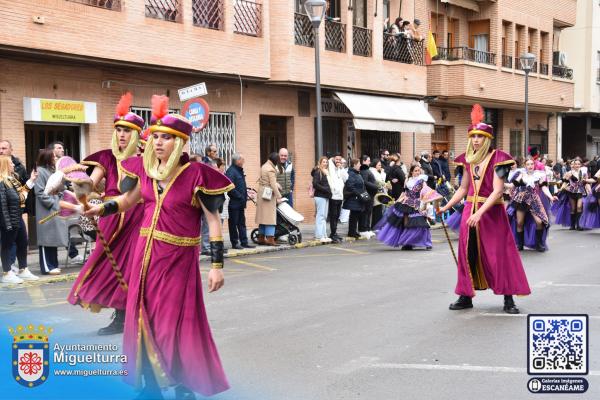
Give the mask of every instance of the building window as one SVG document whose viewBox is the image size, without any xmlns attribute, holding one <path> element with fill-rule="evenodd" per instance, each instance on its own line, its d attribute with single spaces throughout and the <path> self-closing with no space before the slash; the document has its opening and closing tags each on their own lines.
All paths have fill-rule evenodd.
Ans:
<svg viewBox="0 0 600 400">
<path fill-rule="evenodd" d="M 223 30 L 224 26 L 224 4 L 223 0 L 193 0 L 192 5 L 193 23 L 195 26 L 218 30 Z"/>
<path fill-rule="evenodd" d="M 190 153 L 204 156 L 204 150 L 210 144 L 214 144 L 217 146 L 218 154 L 225 162 L 226 167 L 231 164 L 232 156 L 235 151 L 235 136 L 236 130 L 235 113 L 211 112 L 207 126 L 201 132 L 192 134 L 190 141 Z"/>
<path fill-rule="evenodd" d="M 441 152 L 449 150 L 449 136 L 448 132 L 449 128 L 445 126 L 434 126 L 434 133 L 431 139 L 432 147 L 432 151 L 437 150 Z"/>
<path fill-rule="evenodd" d="M 179 0 L 145 0 L 145 13 L 146 17 L 159 19 L 167 21 L 176 22 L 180 22 Z"/>
<path fill-rule="evenodd" d="M 523 143 L 522 142 L 523 138 L 523 134 L 521 130 L 511 129 L 510 132 L 510 153 L 513 158 L 516 158 L 522 154 Z"/>
<path fill-rule="evenodd" d="M 83 4 L 87 5 L 115 11 L 121 11 L 121 0 L 67 0 L 69 1 Z"/>
</svg>

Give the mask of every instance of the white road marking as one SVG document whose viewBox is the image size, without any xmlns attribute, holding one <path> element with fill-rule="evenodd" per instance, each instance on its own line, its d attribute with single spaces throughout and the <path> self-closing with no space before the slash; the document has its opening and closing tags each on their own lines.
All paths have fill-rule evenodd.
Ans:
<svg viewBox="0 0 600 400">
<path fill-rule="evenodd" d="M 509 367 L 493 366 L 481 366 L 464 364 L 460 365 L 430 364 L 419 364 L 397 363 L 374 363 L 366 366 L 367 368 L 382 369 L 401 369 L 424 370 L 460 371 L 484 372 L 501 373 L 517 373 L 526 374 L 528 369 L 524 368 Z M 600 371 L 590 371 L 588 375 L 595 376 L 600 376 Z"/>
</svg>

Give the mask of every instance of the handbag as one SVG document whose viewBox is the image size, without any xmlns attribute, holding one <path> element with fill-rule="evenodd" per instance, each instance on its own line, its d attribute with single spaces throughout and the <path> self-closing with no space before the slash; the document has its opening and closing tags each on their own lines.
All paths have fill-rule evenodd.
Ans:
<svg viewBox="0 0 600 400">
<path fill-rule="evenodd" d="M 367 203 L 371 200 L 371 196 L 369 195 L 367 191 L 361 192 L 358 196 L 359 201 L 363 203 Z"/>
<path fill-rule="evenodd" d="M 271 187 L 264 187 L 263 190 L 261 197 L 265 200 L 271 200 L 272 198 L 273 191 Z"/>
</svg>

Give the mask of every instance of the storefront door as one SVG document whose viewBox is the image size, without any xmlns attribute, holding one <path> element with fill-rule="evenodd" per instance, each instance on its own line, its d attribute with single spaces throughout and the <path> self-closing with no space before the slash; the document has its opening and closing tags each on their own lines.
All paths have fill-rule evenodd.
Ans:
<svg viewBox="0 0 600 400">
<path fill-rule="evenodd" d="M 260 116 L 260 144 L 261 164 L 266 162 L 270 153 L 273 152 L 278 152 L 280 148 L 287 147 L 287 117 Z"/>
<path fill-rule="evenodd" d="M 39 150 L 47 147 L 51 143 L 58 140 L 64 144 L 65 154 L 72 157 L 77 161 L 80 161 L 80 125 L 49 125 L 25 124 L 25 131 L 26 152 L 27 164 L 27 169 L 31 170 L 36 162 Z"/>
<path fill-rule="evenodd" d="M 59 141 L 64 144 L 65 154 L 74 158 L 75 160 L 80 161 L 80 126 L 76 125 L 48 125 L 26 124 L 25 129 L 26 155 L 26 164 L 28 172 L 32 170 L 36 162 L 39 150 L 46 148 L 49 144 L 55 141 Z M 31 248 L 34 248 L 37 240 L 37 227 L 35 217 L 35 196 L 29 195 L 27 201 L 29 242 Z"/>
</svg>

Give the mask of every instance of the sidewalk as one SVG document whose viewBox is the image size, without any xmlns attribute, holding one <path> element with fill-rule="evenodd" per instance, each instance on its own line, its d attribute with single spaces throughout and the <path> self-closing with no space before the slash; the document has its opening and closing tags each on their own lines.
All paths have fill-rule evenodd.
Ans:
<svg viewBox="0 0 600 400">
<path fill-rule="evenodd" d="M 58 282 L 74 281 L 82 268 L 82 264 L 69 264 L 68 268 L 64 267 L 67 254 L 66 249 L 59 249 L 58 254 L 58 258 L 62 272 L 60 275 L 41 275 L 39 265 L 39 254 L 37 250 L 30 250 L 28 256 L 28 266 L 32 273 L 41 278 L 36 281 L 27 281 L 22 284 L 4 284 L 0 283 L 0 288 L 10 288 L 8 289 Z M 237 250 L 229 248 L 230 244 L 228 233 L 224 233 L 225 245 L 228 251 L 224 258 L 238 257 L 258 254 L 325 245 L 319 241 L 314 239 L 314 225 L 310 224 L 302 224 L 300 228 L 303 239 L 302 243 L 292 245 L 279 241 L 277 247 L 267 246 L 258 246 L 252 249 L 247 249 Z M 206 265 L 206 261 L 210 259 L 208 256 L 200 256 L 201 265 Z M 79 254 L 83 256 L 84 245 L 78 246 Z M 441 229 L 441 225 L 439 223 L 431 227 L 432 230 Z M 354 238 L 343 237 L 344 242 L 356 241 Z M 341 231 L 345 233 L 347 224 L 340 224 Z M 250 234 L 251 228 L 247 233 Z"/>
</svg>

